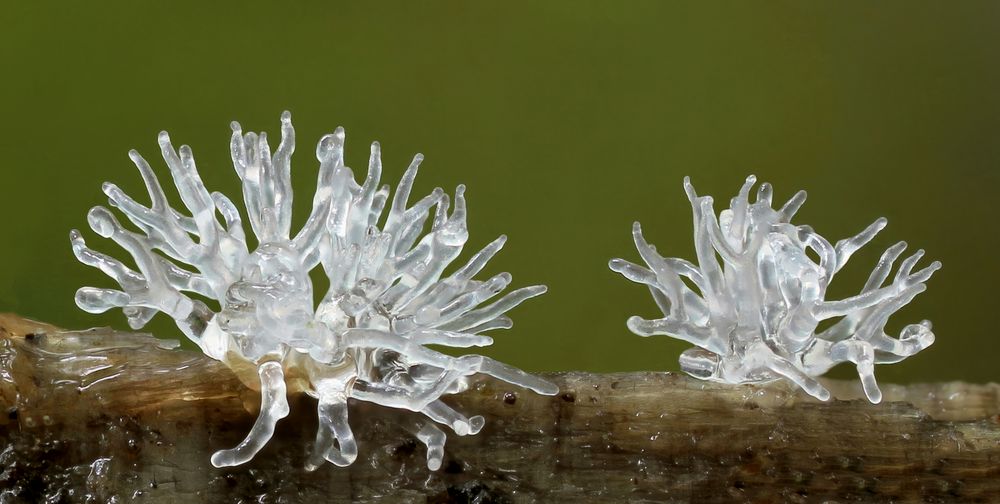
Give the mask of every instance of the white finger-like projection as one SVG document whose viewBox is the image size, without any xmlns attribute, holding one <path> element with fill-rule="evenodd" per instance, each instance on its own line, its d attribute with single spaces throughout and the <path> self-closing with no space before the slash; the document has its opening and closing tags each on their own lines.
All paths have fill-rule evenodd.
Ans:
<svg viewBox="0 0 1000 504">
<path fill-rule="evenodd" d="M 242 184 L 246 215 L 259 245 L 250 251 L 240 211 L 226 195 L 205 189 L 188 146 L 174 148 L 166 132 L 158 136 L 161 151 L 186 212 L 172 208 L 152 168 L 136 151 L 128 153 L 149 190 L 149 207 L 131 198 L 112 183 L 103 185 L 110 204 L 124 214 L 137 230 L 126 229 L 106 207 L 92 208 L 87 219 L 94 232 L 117 243 L 133 257 L 136 269 L 87 247 L 79 231 L 70 233 L 74 252 L 79 261 L 98 268 L 118 282 L 121 290 L 84 287 L 75 296 L 79 307 L 94 314 L 121 307 L 132 328 L 141 328 L 159 311 L 173 318 L 182 332 L 209 356 L 228 364 L 247 385 L 261 392 L 261 412 L 246 439 L 234 448 L 214 453 L 214 466 L 231 466 L 249 461 L 272 437 L 276 422 L 289 413 L 286 394 L 301 390 L 318 399 L 319 430 L 306 467 L 313 470 L 326 461 L 342 466 L 353 463 L 359 452 L 348 421 L 348 398 L 421 412 L 425 418 L 405 427 L 427 445 L 427 464 L 432 470 L 441 466 L 445 435 L 435 424 L 445 425 L 459 435 L 477 434 L 485 422 L 482 416 L 467 417 L 441 401 L 442 396 L 466 390 L 469 377 L 480 372 L 542 394 L 556 394 L 553 384 L 481 355 L 448 356 L 427 345 L 462 348 L 492 345 L 487 331 L 512 327 L 506 311 L 545 291 L 545 286 L 525 287 L 500 296 L 512 279 L 506 272 L 484 280 L 473 279 L 506 242 L 502 235 L 447 276 L 443 272 L 460 254 L 468 236 L 464 187 L 456 188 L 452 209 L 449 196 L 439 189 L 411 204 L 410 193 L 422 156 L 416 155 L 391 198 L 389 185 L 378 186 L 383 171 L 379 144 L 372 144 L 367 176 L 360 185 L 344 162 L 344 133 L 341 128 L 321 139 L 315 152 L 321 166 L 311 214 L 296 235 L 291 233 L 292 193 L 289 170 L 296 139 L 289 112 L 281 116 L 281 140 L 272 154 L 266 134 L 243 133 L 239 124 L 232 123 L 231 155 Z M 321 264 L 330 281 L 330 289 L 317 305 L 309 272 Z"/>
<path fill-rule="evenodd" d="M 693 210 L 697 264 L 682 259 L 662 256 L 643 237 L 639 223 L 633 225 L 633 239 L 646 268 L 622 259 L 611 259 L 609 267 L 632 281 L 647 285 L 664 317 L 650 320 L 634 316 L 627 320 L 628 329 L 641 336 L 666 335 L 697 345 L 681 354 L 681 369 L 697 378 L 733 384 L 765 382 L 785 378 L 823 401 L 831 395 L 815 378 L 842 362 L 855 363 L 866 396 L 875 404 L 883 398 L 874 376 L 874 364 L 898 362 L 932 345 L 934 338 L 929 320 L 906 326 L 897 338 L 885 333 L 887 319 L 925 289 L 925 283 L 942 264 L 936 261 L 921 269 L 914 270 L 924 251 L 919 250 L 903 260 L 887 284 L 893 265 L 907 247 L 903 241 L 886 249 L 859 295 L 841 300 L 825 300 L 828 284 L 853 254 L 887 225 L 882 217 L 855 236 L 831 244 L 810 227 L 789 223 L 805 200 L 805 191 L 798 192 L 779 209 L 772 208 L 772 187 L 761 183 L 751 204 L 750 193 L 757 180 L 751 175 L 728 207 L 716 216 L 711 196 L 698 196 L 687 177 L 683 184 Z M 829 328 L 816 332 L 820 321 L 838 319 Z"/>
</svg>

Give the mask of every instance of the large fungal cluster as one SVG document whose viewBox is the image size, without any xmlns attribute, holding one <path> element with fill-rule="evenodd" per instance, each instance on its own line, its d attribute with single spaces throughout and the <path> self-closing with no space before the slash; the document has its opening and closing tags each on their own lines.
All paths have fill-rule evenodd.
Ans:
<svg viewBox="0 0 1000 504">
<path fill-rule="evenodd" d="M 687 177 L 683 184 L 693 210 L 697 264 L 678 258 L 661 256 L 645 239 L 637 222 L 632 229 L 635 244 L 646 268 L 618 258 L 611 261 L 610 268 L 633 281 L 647 285 L 664 317 L 651 320 L 631 316 L 626 325 L 640 336 L 667 335 L 697 345 L 680 355 L 681 369 L 695 377 L 728 383 L 756 383 L 785 378 L 823 401 L 831 395 L 815 378 L 841 362 L 855 364 L 866 395 L 873 404 L 882 400 L 874 375 L 874 364 L 895 363 L 928 347 L 934 340 L 929 320 L 906 326 L 897 339 L 885 333 L 886 319 L 926 289 L 924 284 L 941 265 L 936 261 L 921 269 L 913 270 L 924 252 L 920 249 L 902 261 L 892 280 L 886 283 L 894 264 L 907 246 L 903 241 L 886 249 L 859 295 L 841 300 L 825 300 L 826 289 L 854 252 L 869 242 L 887 223 L 882 217 L 855 236 L 831 243 L 807 226 L 790 223 L 807 196 L 801 190 L 779 209 L 772 208 L 772 187 L 761 183 L 753 203 L 749 195 L 757 179 L 751 175 L 728 207 L 716 217 L 711 196 L 698 196 Z M 821 321 L 840 318 L 828 329 L 816 331 Z"/>
<path fill-rule="evenodd" d="M 216 467 L 248 462 L 272 436 L 276 422 L 289 413 L 286 393 L 299 389 L 318 399 L 319 430 L 306 468 L 314 469 L 326 461 L 345 466 L 357 458 L 357 446 L 348 422 L 348 397 L 421 413 L 427 418 L 409 427 L 427 446 L 427 464 L 433 470 L 441 465 L 445 435 L 435 424 L 446 425 L 459 435 L 477 434 L 485 422 L 482 416 L 467 417 L 439 399 L 465 389 L 470 376 L 480 372 L 543 394 L 556 394 L 555 385 L 481 355 L 448 356 L 426 345 L 466 348 L 491 345 L 492 339 L 483 333 L 512 326 L 505 312 L 546 290 L 543 286 L 522 287 L 496 299 L 512 280 L 506 272 L 484 280 L 473 279 L 504 244 L 503 236 L 472 256 L 466 264 L 445 277 L 443 270 L 459 256 L 468 237 L 464 186 L 457 187 L 453 201 L 440 188 L 410 205 L 409 196 L 422 156 L 416 155 L 391 198 L 389 185 L 379 186 L 382 170 L 379 144 L 372 143 L 367 175 L 360 185 L 344 162 L 344 130 L 322 137 L 315 152 L 321 166 L 311 214 L 297 234 L 291 234 L 292 193 L 290 171 L 296 136 L 288 112 L 281 116 L 281 140 L 272 154 L 266 134 L 244 133 L 238 123 L 232 123 L 231 159 L 242 184 L 246 215 L 259 246 L 250 250 L 240 210 L 226 195 L 205 189 L 188 146 L 175 150 L 166 132 L 159 135 L 160 148 L 186 212 L 172 208 L 151 166 L 134 150 L 129 155 L 145 182 L 152 203 L 145 207 L 111 183 L 103 185 L 110 204 L 126 216 L 136 230 L 125 228 L 107 208 L 95 207 L 87 217 L 92 230 L 114 241 L 133 257 L 137 270 L 87 247 L 79 231 L 71 232 L 73 249 L 79 261 L 98 268 L 121 284 L 120 290 L 85 287 L 77 292 L 79 307 L 94 314 L 121 307 L 133 329 L 142 327 L 158 312 L 166 313 L 205 354 L 229 365 L 250 387 L 261 390 L 261 412 L 246 439 L 233 449 L 217 451 L 211 459 Z M 309 272 L 321 264 L 331 284 L 317 305 Z M 201 298 L 219 304 L 215 310 Z"/>
</svg>

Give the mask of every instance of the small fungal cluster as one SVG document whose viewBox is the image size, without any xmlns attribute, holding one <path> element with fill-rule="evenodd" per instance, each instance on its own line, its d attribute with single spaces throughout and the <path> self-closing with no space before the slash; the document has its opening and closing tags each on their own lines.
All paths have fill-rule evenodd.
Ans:
<svg viewBox="0 0 1000 504">
<path fill-rule="evenodd" d="M 906 247 L 905 241 L 891 246 L 882 255 L 860 294 L 843 300 L 825 300 L 828 285 L 853 254 L 887 225 L 882 217 L 858 234 L 832 244 L 808 226 L 790 224 L 807 195 L 801 190 L 778 209 L 772 206 L 772 186 L 761 184 L 752 203 L 749 195 L 757 180 L 751 175 L 728 207 L 716 217 L 711 196 L 699 196 L 687 177 L 683 185 L 693 210 L 697 264 L 678 258 L 661 256 L 643 237 L 639 222 L 633 225 L 633 239 L 646 268 L 622 259 L 611 259 L 609 267 L 632 281 L 646 285 L 664 316 L 652 321 L 633 316 L 626 322 L 631 331 L 641 336 L 666 335 L 697 345 L 681 353 L 680 364 L 684 371 L 697 378 L 733 384 L 765 382 L 785 378 L 820 400 L 828 400 L 831 394 L 815 378 L 841 362 L 855 363 L 866 397 L 874 404 L 882 400 L 874 375 L 874 364 L 898 362 L 932 345 L 934 338 L 929 320 L 906 326 L 897 339 L 885 333 L 886 319 L 926 289 L 925 283 L 942 264 L 936 261 L 919 270 L 913 270 L 924 253 L 921 249 L 902 261 L 890 283 L 886 283 L 893 266 Z M 838 318 L 830 328 L 817 332 L 820 321 Z"/>
<path fill-rule="evenodd" d="M 475 434 L 485 425 L 483 416 L 466 417 L 439 399 L 467 389 L 469 377 L 480 372 L 542 394 L 556 394 L 555 385 L 481 355 L 448 356 L 427 345 L 462 348 L 492 345 L 487 331 L 512 327 L 506 312 L 527 299 L 544 293 L 544 285 L 517 289 L 490 303 L 512 282 L 506 272 L 481 281 L 474 278 L 506 242 L 502 235 L 445 277 L 444 270 L 459 256 L 468 237 L 464 186 L 456 188 L 453 209 L 448 195 L 440 188 L 410 205 L 410 192 L 422 157 L 416 155 L 391 198 L 389 185 L 380 186 L 382 166 L 379 143 L 372 143 L 367 175 L 360 185 L 344 162 L 344 130 L 339 128 L 318 142 L 319 177 L 310 216 L 298 233 L 291 234 L 292 200 L 290 169 L 296 139 L 289 112 L 281 115 L 281 140 L 272 154 L 266 134 L 244 133 L 238 123 L 232 123 L 231 152 L 233 164 L 242 184 L 246 214 L 258 245 L 251 250 L 239 209 L 226 195 L 205 189 L 188 145 L 175 150 L 166 132 L 159 135 L 159 146 L 186 212 L 172 208 L 152 168 L 135 150 L 128 153 L 146 185 L 151 203 L 145 207 L 109 182 L 102 187 L 111 205 L 124 214 L 139 232 L 125 228 L 106 207 L 94 207 L 87 216 L 92 231 L 117 243 L 133 257 L 138 271 L 107 255 L 89 249 L 79 231 L 71 232 L 72 249 L 80 262 L 98 268 L 120 284 L 121 290 L 85 287 L 76 292 L 77 306 L 94 314 L 121 307 L 132 328 L 141 328 L 159 311 L 171 317 L 183 333 L 207 355 L 228 365 L 249 387 L 261 390 L 261 411 L 250 432 L 237 447 L 216 452 L 210 460 L 217 467 L 247 463 L 272 437 L 276 422 L 290 413 L 286 393 L 300 390 L 318 399 L 319 428 L 306 468 L 316 470 L 325 460 L 344 467 L 356 460 L 358 449 L 348 421 L 348 398 L 420 412 L 427 418 L 407 426 L 427 447 L 427 466 L 433 470 L 441 465 L 446 434 L 434 424 L 446 425 L 459 435 Z M 315 303 L 310 271 L 321 265 L 331 285 L 319 303 Z M 202 298 L 218 304 L 216 311 Z"/>
</svg>

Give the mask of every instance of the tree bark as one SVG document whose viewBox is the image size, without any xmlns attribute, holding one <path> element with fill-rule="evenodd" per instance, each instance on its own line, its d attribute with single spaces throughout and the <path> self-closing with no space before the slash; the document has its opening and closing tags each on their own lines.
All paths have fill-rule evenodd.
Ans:
<svg viewBox="0 0 1000 504">
<path fill-rule="evenodd" d="M 484 414 L 488 424 L 478 435 L 461 437 L 449 432 L 443 468 L 433 473 L 426 468 L 424 447 L 402 426 L 417 414 L 352 402 L 350 416 L 361 454 L 354 464 L 344 469 L 328 464 L 311 473 L 302 469 L 316 430 L 315 400 L 302 396 L 289 397 L 293 413 L 279 424 L 274 438 L 252 462 L 235 468 L 215 469 L 208 460 L 214 451 L 236 445 L 253 424 L 259 399 L 224 366 L 195 352 L 173 349 L 151 336 L 110 330 L 68 331 L 8 314 L 0 321 L 0 502 L 699 502 L 1000 502 L 1000 386 L 957 383 L 885 386 L 883 404 L 869 405 L 855 382 L 824 381 L 838 399 L 824 404 L 784 385 L 730 386 L 701 382 L 674 373 L 554 373 L 545 375 L 563 389 L 556 397 L 542 397 L 486 378 L 448 402 L 466 415 Z"/>
</svg>

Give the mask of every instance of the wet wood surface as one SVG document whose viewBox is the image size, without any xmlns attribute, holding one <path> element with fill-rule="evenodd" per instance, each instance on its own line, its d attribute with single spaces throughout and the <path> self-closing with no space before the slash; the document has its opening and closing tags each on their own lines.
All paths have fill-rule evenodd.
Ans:
<svg viewBox="0 0 1000 504">
<path fill-rule="evenodd" d="M 486 379 L 447 401 L 466 415 L 484 414 L 488 424 L 478 435 L 461 437 L 449 432 L 442 469 L 427 470 L 424 447 L 401 426 L 417 415 L 353 402 L 349 413 L 361 452 L 356 463 L 344 469 L 328 464 L 311 473 L 302 469 L 316 431 L 315 401 L 305 396 L 290 397 L 292 414 L 279 423 L 274 440 L 248 465 L 217 470 L 208 461 L 213 452 L 239 443 L 254 421 L 258 400 L 226 367 L 195 352 L 173 349 L 150 336 L 106 330 L 67 331 L 12 315 L 0 316 L 0 498 L 0 503 L 29 502 L 600 502 L 1000 502 L 1000 386 L 950 383 L 885 386 L 883 404 L 869 405 L 855 382 L 825 382 L 838 399 L 824 403 L 783 385 L 733 387 L 706 383 L 672 373 L 558 373 L 545 375 L 563 389 L 556 397 L 543 397 Z"/>
</svg>

